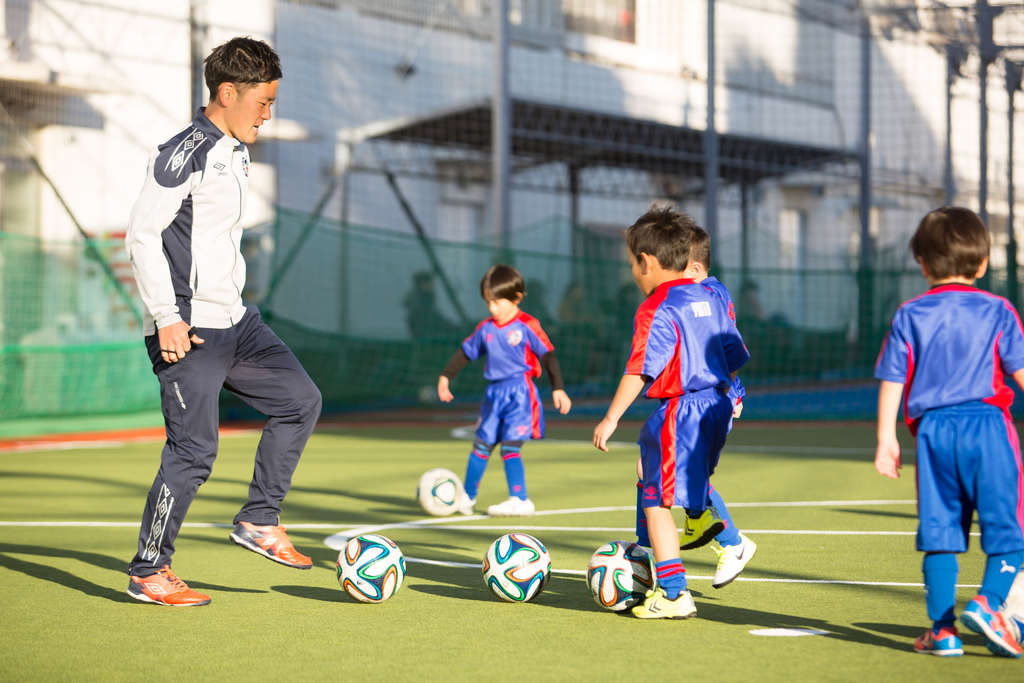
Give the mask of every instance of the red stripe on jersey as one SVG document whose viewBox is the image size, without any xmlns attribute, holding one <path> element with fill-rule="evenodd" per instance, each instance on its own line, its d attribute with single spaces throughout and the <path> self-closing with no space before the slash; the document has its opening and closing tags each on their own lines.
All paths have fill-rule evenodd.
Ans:
<svg viewBox="0 0 1024 683">
<path fill-rule="evenodd" d="M 677 337 L 672 357 L 662 372 L 649 386 L 646 394 L 648 398 L 666 398 L 679 396 L 685 393 L 681 383 L 680 351 L 681 339 L 681 334 L 678 326 L 674 325 Z"/>
<path fill-rule="evenodd" d="M 1013 403 L 1014 394 L 1013 390 L 1005 384 L 999 353 L 999 342 L 1003 332 L 997 334 L 993 347 L 993 373 L 992 382 L 993 396 L 983 399 L 985 403 L 996 406 L 1007 412 Z"/>
<path fill-rule="evenodd" d="M 915 361 L 912 347 L 907 342 L 907 368 L 906 379 L 903 391 L 903 411 L 904 419 L 912 435 L 916 436 L 919 419 L 914 420 L 909 417 L 908 408 L 908 402 L 914 378 Z"/>
<path fill-rule="evenodd" d="M 516 318 L 525 324 L 537 335 L 548 351 L 554 350 L 554 346 L 536 318 L 526 313 L 521 311 Z"/>
<path fill-rule="evenodd" d="M 665 415 L 660 434 L 661 458 L 661 502 L 663 506 L 671 507 L 674 503 L 675 496 L 676 462 L 676 419 L 680 400 L 676 397 L 669 400 L 665 411 Z"/>
<path fill-rule="evenodd" d="M 521 311 L 514 319 L 525 325 L 535 334 L 536 334 L 548 352 L 552 351 L 554 348 L 548 337 L 541 327 L 537 319 Z M 541 365 L 538 357 L 527 342 L 523 344 L 524 354 L 524 362 L 530 369 L 530 374 L 534 377 L 540 377 L 542 373 Z"/>
<path fill-rule="evenodd" d="M 530 398 L 531 414 L 531 438 L 536 439 L 542 438 L 540 430 L 540 413 L 541 407 L 538 399 L 536 387 L 530 377 L 530 373 L 526 373 L 525 378 L 528 388 Z"/>
<path fill-rule="evenodd" d="M 625 374 L 642 375 L 647 342 L 651 325 L 658 309 L 664 301 L 672 287 L 685 284 L 696 284 L 693 279 L 677 279 L 660 284 L 640 305 L 634 318 L 634 332 L 630 356 L 626 367 Z"/>
</svg>

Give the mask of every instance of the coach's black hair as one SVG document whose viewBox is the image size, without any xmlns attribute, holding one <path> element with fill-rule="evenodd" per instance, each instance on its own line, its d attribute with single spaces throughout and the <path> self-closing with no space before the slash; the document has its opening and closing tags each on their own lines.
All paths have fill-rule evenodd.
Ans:
<svg viewBox="0 0 1024 683">
<path fill-rule="evenodd" d="M 916 231 L 910 241 L 910 248 L 916 260 L 923 265 L 932 279 L 939 280 L 955 277 L 974 279 L 983 262 L 989 257 L 991 242 L 990 234 L 981 220 L 972 210 L 963 207 L 945 206 L 927 213 L 921 220 Z"/>
<path fill-rule="evenodd" d="M 268 83 L 282 78 L 282 71 L 279 58 L 275 51 L 265 42 L 247 37 L 236 37 L 215 48 L 205 60 L 204 76 L 212 100 L 216 98 L 218 89 L 222 83 L 231 82 L 241 89 L 261 83 Z"/>
</svg>

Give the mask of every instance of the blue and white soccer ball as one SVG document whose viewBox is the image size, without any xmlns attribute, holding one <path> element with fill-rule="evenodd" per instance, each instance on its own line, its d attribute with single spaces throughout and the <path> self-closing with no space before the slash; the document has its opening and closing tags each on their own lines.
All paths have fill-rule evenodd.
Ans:
<svg viewBox="0 0 1024 683">
<path fill-rule="evenodd" d="M 495 540 L 486 552 L 482 565 L 484 582 L 500 599 L 511 602 L 526 602 L 540 594 L 550 577 L 551 571 L 551 558 L 543 544 L 537 539 L 525 533 L 509 533 Z"/>
<path fill-rule="evenodd" d="M 623 611 L 637 604 L 643 600 L 647 591 L 651 590 L 655 583 L 655 573 L 653 569 L 653 559 L 649 551 L 633 542 L 614 541 L 600 546 L 592 556 L 587 569 L 587 583 L 591 593 L 597 603 L 603 607 L 612 611 Z"/>
<path fill-rule="evenodd" d="M 421 476 L 417 490 L 417 498 L 424 511 L 433 516 L 445 516 L 453 514 L 456 510 L 456 505 L 463 488 L 460 478 L 448 469 L 436 468 L 428 471 Z"/>
<path fill-rule="evenodd" d="M 337 564 L 337 573 L 339 584 L 352 597 L 362 602 L 377 603 L 389 599 L 400 589 L 406 573 L 404 556 L 399 548 L 392 540 L 378 534 L 363 534 L 350 539 L 339 554 Z"/>
</svg>

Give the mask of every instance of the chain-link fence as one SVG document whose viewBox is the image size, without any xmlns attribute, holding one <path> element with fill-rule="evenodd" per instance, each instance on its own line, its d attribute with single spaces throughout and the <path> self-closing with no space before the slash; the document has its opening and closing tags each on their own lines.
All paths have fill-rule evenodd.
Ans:
<svg viewBox="0 0 1024 683">
<path fill-rule="evenodd" d="M 670 201 L 695 216 L 714 236 L 714 272 L 731 288 L 753 356 L 747 375 L 753 387 L 865 381 L 889 316 L 901 300 L 923 288 L 905 245 L 922 213 L 946 202 L 972 206 L 985 216 L 994 236 L 992 289 L 1017 300 L 1014 121 L 1024 33 L 1024 2 L 791 0 L 279 0 L 102 4 L 73 0 L 8 0 L 2 7 L 0 58 L 0 316 L 5 416 L 123 411 L 155 404 L 153 379 L 140 375 L 103 390 L 105 400 L 66 400 L 68 363 L 29 360 L 27 354 L 137 344 L 135 363 L 145 365 L 129 268 L 119 242 L 151 149 L 184 127 L 204 98 L 200 62 L 212 47 L 235 35 L 254 35 L 274 45 L 285 68 L 273 116 L 254 145 L 244 253 L 250 270 L 245 299 L 261 306 L 281 334 L 297 348 L 334 409 L 417 400 L 456 343 L 484 313 L 476 292 L 479 276 L 494 260 L 514 260 L 530 281 L 526 308 L 552 327 L 569 382 L 581 394 L 609 392 L 621 369 L 635 297 L 623 261 L 621 231 L 654 201 Z M 49 368 L 53 381 L 33 384 L 30 364 Z M 81 373 L 104 372 L 99 362 L 85 361 Z"/>
</svg>

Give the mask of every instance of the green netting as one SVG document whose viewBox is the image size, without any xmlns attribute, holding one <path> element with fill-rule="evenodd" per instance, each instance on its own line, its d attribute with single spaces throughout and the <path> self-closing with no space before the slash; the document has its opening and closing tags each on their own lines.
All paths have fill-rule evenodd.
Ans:
<svg viewBox="0 0 1024 683">
<path fill-rule="evenodd" d="M 522 271 L 528 283 L 523 309 L 539 318 L 557 347 L 571 397 L 606 397 L 613 391 L 629 351 L 633 313 L 641 299 L 623 258 L 574 259 L 562 254 L 530 250 L 531 241 L 547 248 L 582 236 L 556 218 L 525 231 L 508 251 L 489 245 L 423 241 L 413 235 L 364 226 L 348 226 L 281 209 L 274 224 L 254 233 L 244 244 L 249 271 L 247 300 L 260 306 L 267 321 L 294 350 L 325 395 L 325 412 L 437 402 L 434 392 L 439 371 L 460 342 L 488 312 L 479 294 L 479 277 L 493 262 L 510 262 Z M 122 282 L 114 282 L 81 243 L 54 244 L 0 232 L 0 420 L 129 413 L 159 409 L 158 388 L 140 337 L 136 313 L 125 305 L 117 287 L 130 285 L 120 238 L 95 243 Z M 716 274 L 733 292 L 739 325 L 753 357 L 741 376 L 754 395 L 765 399 L 747 403 L 754 416 L 866 417 L 873 408 L 873 362 L 893 311 L 901 301 L 925 290 L 919 271 L 779 270 L 725 268 Z M 463 371 L 452 387 L 458 398 L 472 400 L 483 390 L 482 369 L 477 363 Z M 996 272 L 989 283 L 995 292 L 1006 295 L 1005 274 Z M 614 248 L 606 242 L 589 253 L 606 254 Z M 291 266 L 281 271 L 279 264 L 293 251 Z M 227 401 L 225 410 L 237 412 L 240 403 Z"/>
<path fill-rule="evenodd" d="M 123 284 L 111 280 L 104 268 L 82 243 L 43 243 L 36 239 L 0 232 L 0 417 L 0 421 L 26 417 L 112 414 L 159 408 L 158 387 L 142 345 L 135 311 L 128 307 L 117 289 Z M 95 243 L 110 264 L 121 245 L 121 240 L 102 240 Z"/>
</svg>

